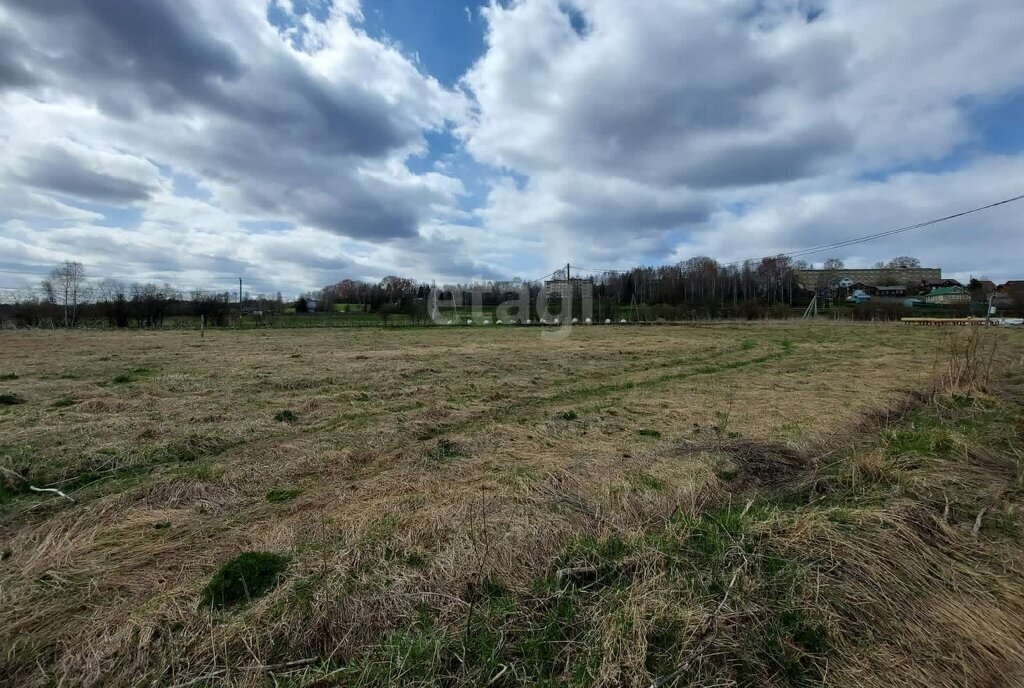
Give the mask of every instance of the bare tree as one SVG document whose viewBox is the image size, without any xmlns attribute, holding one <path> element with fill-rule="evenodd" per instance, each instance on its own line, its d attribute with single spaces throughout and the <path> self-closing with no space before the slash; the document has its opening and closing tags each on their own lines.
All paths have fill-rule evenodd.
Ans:
<svg viewBox="0 0 1024 688">
<path fill-rule="evenodd" d="M 131 286 L 133 307 L 135 311 L 136 318 L 140 327 L 162 327 L 165 315 L 172 301 L 178 298 L 176 290 L 170 285 L 166 283 L 160 285 L 153 283 L 136 283 Z"/>
<path fill-rule="evenodd" d="M 128 326 L 130 313 L 129 303 L 127 297 L 128 288 L 124 283 L 110 278 L 101 281 L 96 287 L 95 301 L 105 315 L 109 324 L 116 327 L 123 328 Z"/>
<path fill-rule="evenodd" d="M 900 256 L 891 260 L 885 267 L 898 268 L 919 268 L 921 265 L 920 260 L 914 257 L 908 256 Z"/>
<path fill-rule="evenodd" d="M 844 269 L 845 265 L 841 259 L 837 258 L 828 258 L 824 263 L 824 270 L 839 270 Z"/>
<path fill-rule="evenodd" d="M 84 267 L 80 262 L 66 261 L 53 270 L 47 279 L 42 281 L 42 288 L 46 296 L 46 300 L 61 307 L 63 312 L 63 323 L 65 327 L 72 327 L 76 325 L 81 305 L 89 300 L 91 296 L 91 287 L 86 278 Z"/>
</svg>

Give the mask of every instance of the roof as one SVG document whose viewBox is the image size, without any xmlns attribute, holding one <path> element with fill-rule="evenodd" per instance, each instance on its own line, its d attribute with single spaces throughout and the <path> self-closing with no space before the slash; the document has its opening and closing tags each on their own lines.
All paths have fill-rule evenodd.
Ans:
<svg viewBox="0 0 1024 688">
<path fill-rule="evenodd" d="M 934 296 L 955 295 L 962 295 L 966 293 L 963 287 L 955 286 L 948 287 L 936 287 L 926 295 L 930 297 Z"/>
</svg>

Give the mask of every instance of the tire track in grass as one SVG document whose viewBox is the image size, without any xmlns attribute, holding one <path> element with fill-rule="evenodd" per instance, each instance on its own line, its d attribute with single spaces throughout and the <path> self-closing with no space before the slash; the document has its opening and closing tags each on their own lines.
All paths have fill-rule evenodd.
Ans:
<svg viewBox="0 0 1024 688">
<path fill-rule="evenodd" d="M 354 428 L 364 427 L 371 422 L 383 418 L 392 417 L 397 413 L 423 408 L 422 403 L 404 405 L 398 408 L 387 408 L 364 412 L 360 411 L 344 414 L 315 428 L 314 432 L 329 432 L 337 429 L 346 422 L 352 423 Z M 598 379 L 611 379 L 631 374 L 649 372 L 659 368 L 689 364 L 706 363 L 733 352 L 729 349 L 722 348 L 703 355 L 692 355 L 676 358 L 656 366 L 635 366 L 633 370 L 625 370 L 619 369 L 613 372 L 597 376 Z M 505 410 L 516 410 L 517 408 L 550 403 L 549 396 L 531 397 L 507 403 L 502 406 Z M 562 386 L 576 382 L 576 378 L 564 377 L 552 382 L 549 387 Z M 573 398 L 575 390 L 565 390 L 558 394 L 563 398 Z M 487 399 L 480 398 L 471 400 L 479 403 L 488 403 Z M 492 387 L 487 393 L 494 392 Z M 630 384 L 627 382 L 615 384 Z"/>
<path fill-rule="evenodd" d="M 791 354 L 791 349 L 784 349 L 779 352 L 749 359 L 743 359 L 715 365 L 705 365 L 695 369 L 674 373 L 667 373 L 648 380 L 637 381 L 633 380 L 617 383 L 610 383 L 577 389 L 569 390 L 539 398 L 533 398 L 507 404 L 503 407 L 503 411 L 508 412 L 545 406 L 571 399 L 576 400 L 599 397 L 640 388 L 651 388 L 667 383 L 759 365 L 783 358 Z M 440 426 L 419 436 L 416 440 L 423 441 L 437 438 L 456 432 L 460 432 L 481 427 L 491 422 L 490 418 L 484 418 L 479 413 L 477 418 L 447 426 Z"/>
</svg>

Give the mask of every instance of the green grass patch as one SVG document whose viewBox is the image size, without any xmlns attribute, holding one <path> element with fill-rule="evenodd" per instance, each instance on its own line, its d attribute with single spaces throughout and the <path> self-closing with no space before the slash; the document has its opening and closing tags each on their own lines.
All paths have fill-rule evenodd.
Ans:
<svg viewBox="0 0 1024 688">
<path fill-rule="evenodd" d="M 114 377 L 112 381 L 115 384 L 128 384 L 133 383 L 150 376 L 153 372 L 149 369 L 140 367 L 121 374 Z"/>
<path fill-rule="evenodd" d="M 279 487 L 268 490 L 266 494 L 266 501 L 270 503 L 283 503 L 292 501 L 301 494 L 301 489 L 290 487 Z"/>
<path fill-rule="evenodd" d="M 174 473 L 177 477 L 200 482 L 208 482 L 213 480 L 219 475 L 219 471 L 215 471 L 213 464 L 208 461 L 191 461 L 189 462 L 184 462 L 175 468 Z"/>
<path fill-rule="evenodd" d="M 656 438 L 660 438 L 662 435 L 660 431 L 653 429 L 648 429 L 644 428 L 636 431 L 636 434 L 642 437 Z"/>
<path fill-rule="evenodd" d="M 635 471 L 627 474 L 626 477 L 627 484 L 635 491 L 639 492 L 650 491 L 661 491 L 665 489 L 665 483 L 661 480 L 652 475 L 643 471 Z"/>
<path fill-rule="evenodd" d="M 715 471 L 716 477 L 723 482 L 731 482 L 738 477 L 738 471 L 731 469 L 719 469 Z"/>
<path fill-rule="evenodd" d="M 266 594 L 280 583 L 289 564 L 289 557 L 269 552 L 244 552 L 220 567 L 214 574 L 202 593 L 199 606 L 220 609 L 245 603 Z"/>
<path fill-rule="evenodd" d="M 273 419 L 278 422 L 293 423 L 298 420 L 297 414 L 290 410 L 281 410 L 274 415 Z"/>
<path fill-rule="evenodd" d="M 0 381 L 11 381 L 19 379 L 19 375 L 14 373 L 4 373 L 0 375 Z"/>
<path fill-rule="evenodd" d="M 442 439 L 436 443 L 431 450 L 429 455 L 432 460 L 443 462 L 458 458 L 463 458 L 469 455 L 458 445 L 448 439 Z"/>
<path fill-rule="evenodd" d="M 949 456 L 956 446 L 953 436 L 947 426 L 936 416 L 919 412 L 912 415 L 908 422 L 885 429 L 882 433 L 883 445 L 887 454 L 891 457 L 910 455 L 933 457 Z"/>
<path fill-rule="evenodd" d="M 67 398 L 61 398 L 63 399 L 58 399 L 51 403 L 51 408 L 66 408 L 72 406 L 77 403 L 75 400 Z"/>
<path fill-rule="evenodd" d="M 28 483 L 9 478 L 5 475 L 0 474 L 0 506 L 4 506 L 12 503 L 24 496 L 33 494 L 28 489 Z"/>
<path fill-rule="evenodd" d="M 578 419 L 578 415 L 576 411 L 571 409 L 564 412 L 560 416 L 562 420 L 571 421 Z"/>
<path fill-rule="evenodd" d="M 213 434 L 197 433 L 187 435 L 150 448 L 145 454 L 149 463 L 167 463 L 176 462 L 187 463 L 216 456 L 222 453 L 232 446 L 232 442 L 222 437 Z"/>
<path fill-rule="evenodd" d="M 340 669 L 344 682 L 361 685 L 494 685 L 591 686 L 602 673 L 617 670 L 623 657 L 606 656 L 609 649 L 632 644 L 641 632 L 646 639 L 646 654 L 640 658 L 653 679 L 672 674 L 694 650 L 694 634 L 700 632 L 688 610 L 713 608 L 727 603 L 730 622 L 720 628 L 703 661 L 668 685 L 776 685 L 817 685 L 822 679 L 824 662 L 831 649 L 828 627 L 813 605 L 814 587 L 803 580 L 800 565 L 775 551 L 755 526 L 773 514 L 769 507 L 725 508 L 674 520 L 667 527 L 638 537 L 583 537 L 569 543 L 553 566 L 586 572 L 577 578 L 557 576 L 553 571 L 534 580 L 529 593 L 513 593 L 491 577 L 472 583 L 463 595 L 466 608 L 460 619 L 437 619 L 424 604 L 414 620 L 386 636 L 382 642 Z M 657 598 L 648 616 L 635 606 Z M 630 594 L 638 584 L 646 593 L 638 598 Z M 730 588 L 730 581 L 740 574 L 743 580 Z M 514 676 L 508 683 L 494 677 Z"/>
<path fill-rule="evenodd" d="M 8 406 L 19 405 L 25 403 L 25 400 L 17 394 L 9 393 L 0 394 L 0 406 Z"/>
</svg>

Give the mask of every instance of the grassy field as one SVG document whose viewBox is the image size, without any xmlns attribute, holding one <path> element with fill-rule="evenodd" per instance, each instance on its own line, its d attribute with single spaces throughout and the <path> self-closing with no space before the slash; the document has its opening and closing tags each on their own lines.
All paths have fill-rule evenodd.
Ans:
<svg viewBox="0 0 1024 688">
<path fill-rule="evenodd" d="M 167 332 L 0 332 L 0 677 L 18 685 L 717 685 L 1019 685 L 1024 672 L 1021 449 L 1024 445 L 1024 339 L 1019 332 L 987 331 L 976 354 L 993 363 L 991 381 L 949 384 L 950 340 L 965 331 L 868 324 L 759 323 L 663 327 L 577 327 L 565 341 L 547 341 L 535 329 L 461 328 Z"/>
</svg>

